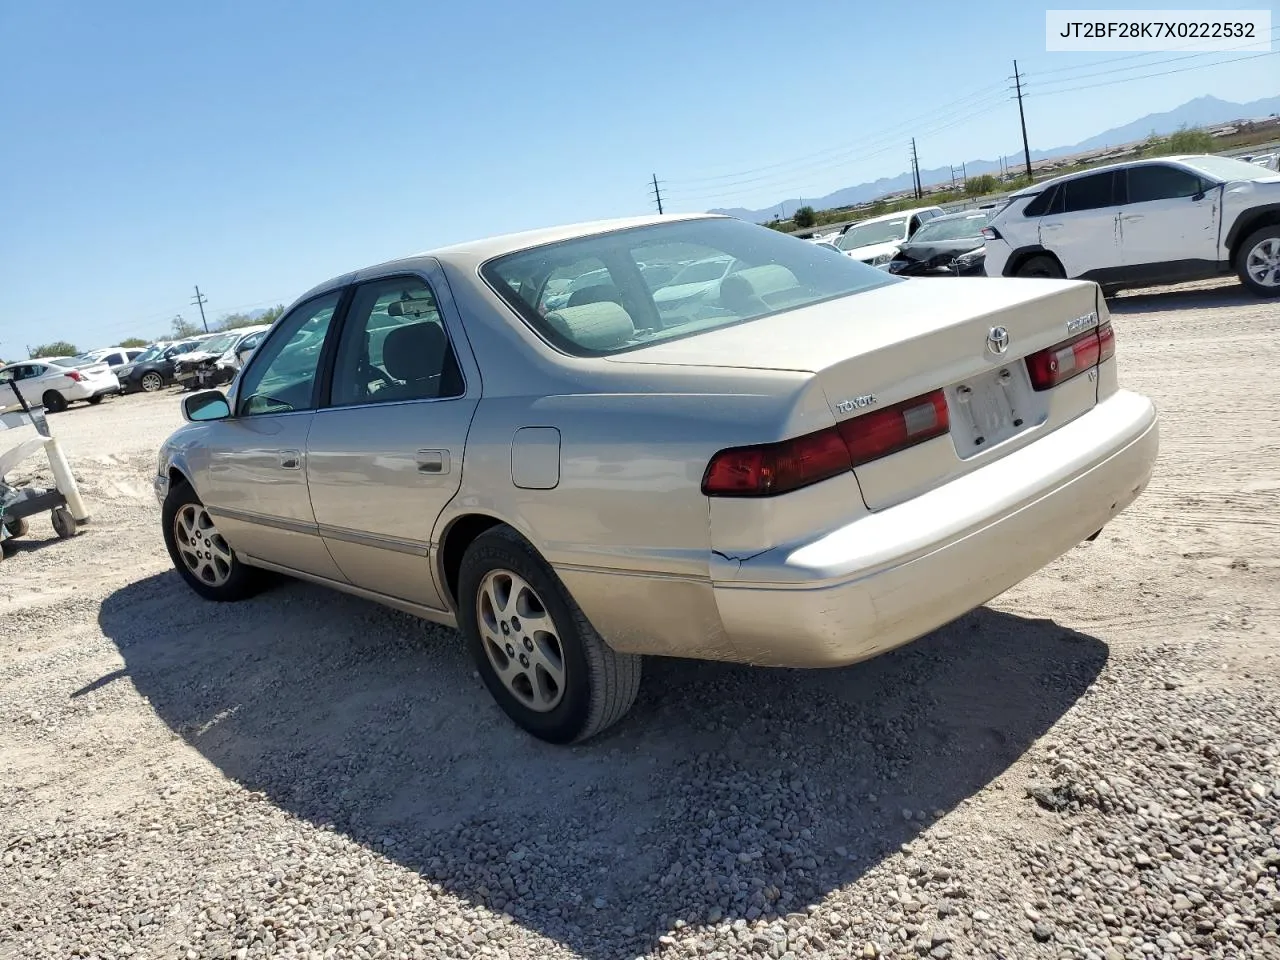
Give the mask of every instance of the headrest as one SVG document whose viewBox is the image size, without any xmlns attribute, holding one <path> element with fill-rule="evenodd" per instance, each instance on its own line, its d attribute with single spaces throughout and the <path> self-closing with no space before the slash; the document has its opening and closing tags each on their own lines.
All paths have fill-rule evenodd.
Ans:
<svg viewBox="0 0 1280 960">
<path fill-rule="evenodd" d="M 606 301 L 610 301 L 621 304 L 621 293 L 614 284 L 598 284 L 579 289 L 574 291 L 568 299 L 567 305 L 571 307 Z"/>
<path fill-rule="evenodd" d="M 439 322 L 427 321 L 399 326 L 386 335 L 382 350 L 383 369 L 398 381 L 413 381 L 440 374 L 448 348 L 447 338 Z"/>
<path fill-rule="evenodd" d="M 548 313 L 544 319 L 563 336 L 579 346 L 594 350 L 605 350 L 617 348 L 625 344 L 634 336 L 635 330 L 631 317 L 619 304 L 607 301 L 562 308 Z"/>
<path fill-rule="evenodd" d="M 763 296 L 792 288 L 798 285 L 798 281 L 795 275 L 787 268 L 779 264 L 768 264 L 750 268 L 739 271 L 736 275 L 749 282 L 754 293 L 758 296 Z"/>
</svg>

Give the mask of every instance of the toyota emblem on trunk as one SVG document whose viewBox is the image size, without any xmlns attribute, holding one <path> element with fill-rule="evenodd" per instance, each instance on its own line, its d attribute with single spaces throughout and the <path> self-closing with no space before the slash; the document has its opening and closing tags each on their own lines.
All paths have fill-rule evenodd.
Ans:
<svg viewBox="0 0 1280 960">
<path fill-rule="evenodd" d="M 1008 330 L 1002 326 L 997 326 L 990 329 L 987 338 L 987 343 L 990 350 L 997 355 L 1002 355 L 1007 351 L 1010 340 L 1010 336 Z"/>
</svg>

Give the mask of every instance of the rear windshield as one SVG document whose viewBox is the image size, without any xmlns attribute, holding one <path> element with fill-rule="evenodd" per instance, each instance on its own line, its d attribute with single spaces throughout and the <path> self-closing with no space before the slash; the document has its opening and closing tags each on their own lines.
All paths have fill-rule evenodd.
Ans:
<svg viewBox="0 0 1280 960">
<path fill-rule="evenodd" d="M 736 219 L 720 218 L 662 223 L 536 247 L 488 261 L 480 274 L 529 325 L 560 350 L 578 356 L 603 356 L 748 321 L 901 281 L 829 249 Z M 573 285 L 567 296 L 556 280 L 571 279 L 594 273 L 591 285 Z M 691 282 L 685 269 L 697 264 L 693 274 L 702 279 Z M 654 276 L 671 278 L 654 286 Z"/>
</svg>

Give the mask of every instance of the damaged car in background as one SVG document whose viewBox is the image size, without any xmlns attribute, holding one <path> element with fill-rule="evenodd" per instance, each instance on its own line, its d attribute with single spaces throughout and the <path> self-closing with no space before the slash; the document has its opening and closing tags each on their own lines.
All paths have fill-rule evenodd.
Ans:
<svg viewBox="0 0 1280 960">
<path fill-rule="evenodd" d="M 173 379 L 186 390 L 208 389 L 229 382 L 238 371 L 239 365 L 232 366 L 230 358 L 235 358 L 239 345 L 249 337 L 269 329 L 269 325 L 259 325 L 252 327 L 240 328 L 212 337 L 194 349 L 175 359 Z"/>
<path fill-rule="evenodd" d="M 981 232 L 990 219 L 991 210 L 971 210 L 939 217 L 923 225 L 911 239 L 902 245 L 888 265 L 888 272 L 902 276 L 985 276 L 985 240 Z"/>
</svg>

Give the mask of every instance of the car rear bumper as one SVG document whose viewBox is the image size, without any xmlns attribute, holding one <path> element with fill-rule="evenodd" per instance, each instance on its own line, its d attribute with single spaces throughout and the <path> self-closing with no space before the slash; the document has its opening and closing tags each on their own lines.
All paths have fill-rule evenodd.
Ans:
<svg viewBox="0 0 1280 960">
<path fill-rule="evenodd" d="M 812 541 L 775 549 L 742 561 L 715 556 L 711 568 L 712 589 L 723 631 L 738 659 L 763 665 L 808 667 L 838 666 L 869 658 L 920 637 L 1000 594 L 1081 543 L 1131 503 L 1149 482 L 1158 451 L 1158 417 L 1154 405 L 1144 397 L 1121 391 L 1067 425 L 1016 452 L 905 503 L 869 515 Z"/>
</svg>

